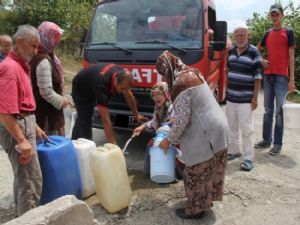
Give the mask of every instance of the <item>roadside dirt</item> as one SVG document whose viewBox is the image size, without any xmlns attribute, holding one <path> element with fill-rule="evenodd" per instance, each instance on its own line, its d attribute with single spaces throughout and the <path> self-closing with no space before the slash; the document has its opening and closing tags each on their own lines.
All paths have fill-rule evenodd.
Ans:
<svg viewBox="0 0 300 225">
<path fill-rule="evenodd" d="M 164 185 L 155 184 L 143 175 L 143 160 L 145 149 L 149 136 L 145 135 L 133 141 L 128 148 L 130 154 L 125 158 L 133 192 L 132 202 L 128 208 L 116 214 L 108 214 L 98 203 L 95 196 L 85 201 L 90 205 L 99 224 L 108 225 L 112 224 L 133 225 L 153 225 L 164 224 L 177 225 L 198 224 L 209 225 L 213 224 L 218 225 L 293 225 L 300 224 L 300 129 L 285 129 L 282 154 L 274 157 L 269 155 L 267 150 L 255 151 L 255 168 L 250 172 L 239 171 L 239 159 L 228 163 L 226 174 L 226 179 L 223 202 L 215 202 L 213 207 L 201 221 L 183 220 L 175 215 L 174 210 L 185 203 L 185 196 L 183 182 Z M 12 191 L 13 177 L 11 166 L 4 151 L 0 151 L 0 224 L 6 222 L 14 217 L 14 207 Z M 263 110 L 261 92 L 259 100 L 259 107 L 255 112 L 255 126 L 254 141 L 261 140 Z M 94 130 L 94 139 L 98 146 L 105 143 L 102 130 Z M 118 132 L 117 140 L 122 147 L 130 136 L 130 132 Z"/>
</svg>

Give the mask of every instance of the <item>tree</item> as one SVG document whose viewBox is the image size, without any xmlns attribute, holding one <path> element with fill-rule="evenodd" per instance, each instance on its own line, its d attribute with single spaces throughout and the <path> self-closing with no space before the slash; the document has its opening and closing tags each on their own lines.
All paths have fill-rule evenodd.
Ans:
<svg viewBox="0 0 300 225">
<path fill-rule="evenodd" d="M 44 21 L 50 21 L 55 23 L 65 30 L 61 43 L 61 47 L 64 52 L 71 53 L 78 49 L 80 41 L 81 35 L 88 26 L 91 17 L 93 12 L 93 8 L 97 1 L 85 0 L 80 1 L 78 0 L 16 0 L 12 1 L 3 1 L 0 7 L 0 33 L 14 33 L 18 26 L 22 24 L 29 24 L 36 27 Z"/>
</svg>

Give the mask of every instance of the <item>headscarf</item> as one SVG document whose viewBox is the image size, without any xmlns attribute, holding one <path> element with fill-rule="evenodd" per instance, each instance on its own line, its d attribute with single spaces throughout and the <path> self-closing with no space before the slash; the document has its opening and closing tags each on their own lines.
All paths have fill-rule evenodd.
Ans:
<svg viewBox="0 0 300 225">
<path fill-rule="evenodd" d="M 153 86 L 151 90 L 151 97 L 153 98 L 154 95 L 159 93 L 159 94 L 163 95 L 166 99 L 166 101 L 163 106 L 159 108 L 160 107 L 155 106 L 154 112 L 157 122 L 158 128 L 163 122 L 167 122 L 165 120 L 167 117 L 168 111 L 171 104 L 170 96 L 168 88 L 168 84 L 165 82 L 159 82 Z"/>
<path fill-rule="evenodd" d="M 189 67 L 182 62 L 180 58 L 177 57 L 168 51 L 164 51 L 158 58 L 156 62 L 156 67 L 159 74 L 163 76 L 166 80 L 168 84 L 171 94 L 172 101 L 183 91 L 191 87 L 196 86 L 203 84 L 203 78 L 201 74 L 198 69 Z"/>
<path fill-rule="evenodd" d="M 160 82 L 156 83 L 152 88 L 151 91 L 151 95 L 152 99 L 153 97 L 156 93 L 158 93 L 162 95 L 168 100 L 170 100 L 170 96 L 168 86 L 169 85 L 165 82 Z"/>
<path fill-rule="evenodd" d="M 40 35 L 41 40 L 40 45 L 38 49 L 38 53 L 41 54 L 48 54 L 49 56 L 53 62 L 54 66 L 54 68 L 58 74 L 61 80 L 61 85 L 64 86 L 63 69 L 60 61 L 57 57 L 54 52 L 54 49 L 58 44 L 64 31 L 59 26 L 52 22 L 45 21 L 38 27 L 38 31 Z"/>
</svg>

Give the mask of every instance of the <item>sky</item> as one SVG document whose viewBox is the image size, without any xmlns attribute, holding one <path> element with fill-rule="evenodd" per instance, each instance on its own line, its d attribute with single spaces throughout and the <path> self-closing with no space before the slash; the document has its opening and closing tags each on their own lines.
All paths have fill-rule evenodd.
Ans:
<svg viewBox="0 0 300 225">
<path fill-rule="evenodd" d="M 220 20 L 227 21 L 228 27 L 228 32 L 232 32 L 235 25 L 233 25 L 239 23 L 243 22 L 245 23 L 247 19 L 252 18 L 253 13 L 255 12 L 259 13 L 263 15 L 268 11 L 271 5 L 275 3 L 275 0 L 215 0 L 215 2 L 217 10 L 217 20 Z M 300 0 L 281 0 L 281 3 L 283 7 L 287 6 L 287 4 L 291 1 L 298 5 L 300 4 Z"/>
</svg>

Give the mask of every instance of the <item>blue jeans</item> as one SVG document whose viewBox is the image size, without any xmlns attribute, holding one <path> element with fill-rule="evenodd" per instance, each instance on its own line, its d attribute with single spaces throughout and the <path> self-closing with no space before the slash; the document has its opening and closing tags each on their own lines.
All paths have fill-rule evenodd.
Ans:
<svg viewBox="0 0 300 225">
<path fill-rule="evenodd" d="M 282 106 L 285 100 L 285 98 L 288 92 L 288 77 L 280 75 L 264 75 L 264 105 L 265 111 L 263 119 L 263 139 L 268 142 L 272 144 L 272 132 L 274 112 L 274 102 L 276 103 L 275 116 L 274 139 L 273 144 L 281 146 L 282 145 L 283 133 L 284 128 L 283 127 L 283 113 Z"/>
</svg>

